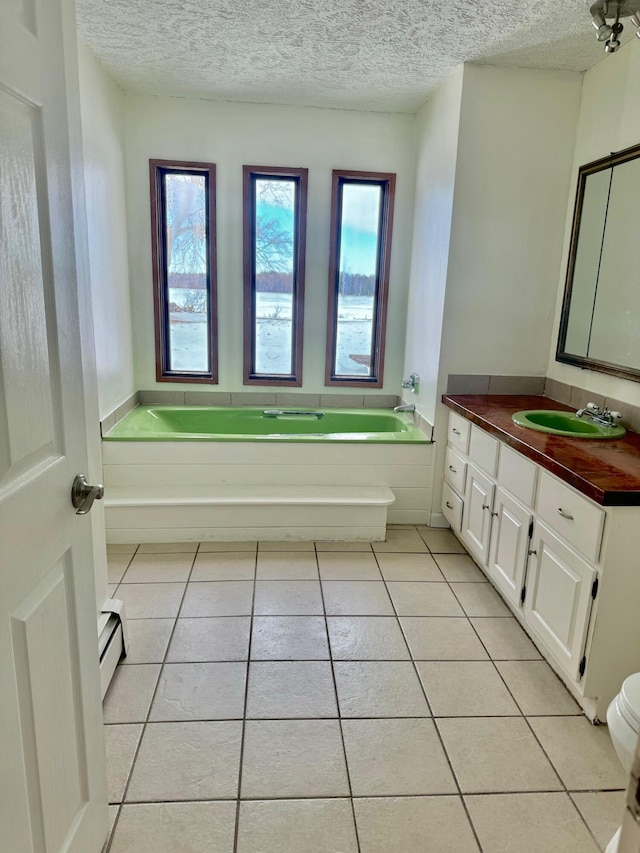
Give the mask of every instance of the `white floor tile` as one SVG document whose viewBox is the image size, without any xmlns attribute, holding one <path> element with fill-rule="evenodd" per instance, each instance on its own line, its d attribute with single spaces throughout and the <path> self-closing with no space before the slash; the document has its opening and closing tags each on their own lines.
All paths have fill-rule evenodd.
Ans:
<svg viewBox="0 0 640 853">
<path fill-rule="evenodd" d="M 246 664 L 238 662 L 211 662 L 209 663 L 173 663 L 164 665 L 149 717 L 150 721 L 172 721 L 238 719 L 243 718 L 246 680 Z"/>
<path fill-rule="evenodd" d="M 331 720 L 303 720 L 265 721 L 249 720 L 246 722 L 241 791 L 241 798 L 261 798 L 340 797 L 350 795 L 339 723 Z"/>
<path fill-rule="evenodd" d="M 343 720 L 344 738 L 353 796 L 411 796 L 431 794 L 454 794 L 457 789 L 433 722 L 428 719 L 385 719 L 381 720 Z"/>
<path fill-rule="evenodd" d="M 187 722 L 151 723 L 146 725 L 126 796 L 127 802 L 207 800 L 233 798 L 237 797 L 242 727 L 240 720 L 219 722 Z"/>
<path fill-rule="evenodd" d="M 246 715 L 248 719 L 273 719 L 337 717 L 337 706 L 332 669 L 329 661 L 252 661 L 250 665 Z"/>
<path fill-rule="evenodd" d="M 358 849 L 351 805 L 348 799 L 315 799 L 311 800 L 254 801 L 241 803 L 238 834 L 238 853 L 318 853 L 328 853 L 333 850 L 342 853 L 357 853 Z"/>
<path fill-rule="evenodd" d="M 110 853 L 179 853 L 233 853 L 236 816 L 236 802 L 183 802 L 179 803 L 155 803 L 123 806 L 113 839 Z"/>
<path fill-rule="evenodd" d="M 442 853 L 480 853 L 460 798 L 452 796 L 437 797 L 403 797 L 364 799 L 356 799 L 354 803 L 361 853 Z"/>
</svg>

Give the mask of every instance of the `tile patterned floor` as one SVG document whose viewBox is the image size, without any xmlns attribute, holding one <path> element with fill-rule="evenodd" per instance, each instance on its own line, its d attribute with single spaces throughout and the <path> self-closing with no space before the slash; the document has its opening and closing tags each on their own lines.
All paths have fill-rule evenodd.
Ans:
<svg viewBox="0 0 640 853">
<path fill-rule="evenodd" d="M 604 727 L 592 726 L 452 534 L 420 527 L 391 528 L 385 543 L 223 543 L 110 546 L 109 577 L 113 594 L 127 602 L 131 652 L 118 669 L 104 703 L 112 834 L 105 849 L 113 853 L 497 853 L 596 853 L 606 845 L 622 815 L 626 780 Z"/>
</svg>

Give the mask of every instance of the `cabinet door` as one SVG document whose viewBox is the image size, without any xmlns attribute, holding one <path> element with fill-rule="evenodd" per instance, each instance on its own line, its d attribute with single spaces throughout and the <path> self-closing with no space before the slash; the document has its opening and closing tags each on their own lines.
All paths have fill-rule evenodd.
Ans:
<svg viewBox="0 0 640 853">
<path fill-rule="evenodd" d="M 491 535 L 490 556 L 488 570 L 489 575 L 506 599 L 515 607 L 522 606 L 521 593 L 525 583 L 525 577 L 529 546 L 529 532 L 533 515 L 498 486 L 495 497 Z"/>
<path fill-rule="evenodd" d="M 571 678 L 576 681 L 580 678 L 579 667 L 585 644 L 592 603 L 592 587 L 597 571 L 576 554 L 547 528 L 538 521 L 532 542 L 532 555 L 528 570 L 525 606 L 525 621 Z"/>
<path fill-rule="evenodd" d="M 486 566 L 488 561 L 491 518 L 495 488 L 495 483 L 472 464 L 470 463 L 467 470 L 467 484 L 463 511 L 462 536 L 470 551 Z"/>
</svg>

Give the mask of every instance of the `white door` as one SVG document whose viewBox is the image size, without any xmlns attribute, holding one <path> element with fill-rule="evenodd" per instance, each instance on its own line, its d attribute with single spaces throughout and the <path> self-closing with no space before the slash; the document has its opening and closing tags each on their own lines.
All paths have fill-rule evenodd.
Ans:
<svg viewBox="0 0 640 853">
<path fill-rule="evenodd" d="M 592 587 L 597 571 L 568 547 L 543 524 L 538 521 L 531 545 L 532 554 L 527 577 L 527 592 L 525 602 L 525 621 L 571 678 L 577 681 L 580 677 L 579 668 L 585 645 L 592 603 Z"/>
<path fill-rule="evenodd" d="M 530 525 L 532 521 L 532 514 L 498 486 L 495 497 L 488 573 L 508 601 L 515 607 L 521 607 L 521 594 L 525 584 L 525 576 L 528 557 Z"/>
<path fill-rule="evenodd" d="M 106 834 L 107 812 L 90 517 L 76 515 L 69 498 L 74 475 L 86 471 L 88 458 L 80 342 L 81 334 L 76 277 L 71 175 L 82 164 L 71 161 L 63 34 L 70 52 L 66 62 L 76 62 L 72 3 L 67 0 L 2 0 L 0 15 L 0 850 L 6 853 L 98 853 Z"/>
<path fill-rule="evenodd" d="M 468 464 L 467 473 L 467 485 L 465 494 L 462 527 L 462 536 L 470 551 L 486 566 L 488 561 L 489 551 L 489 544 L 495 483 L 486 476 L 472 464 Z"/>
</svg>

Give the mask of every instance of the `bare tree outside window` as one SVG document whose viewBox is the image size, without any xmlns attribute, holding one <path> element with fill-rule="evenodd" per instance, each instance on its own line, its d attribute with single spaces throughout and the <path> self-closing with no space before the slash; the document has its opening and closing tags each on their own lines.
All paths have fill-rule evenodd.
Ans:
<svg viewBox="0 0 640 853">
<path fill-rule="evenodd" d="M 306 170 L 264 169 L 245 167 L 245 384 L 263 384 L 274 381 L 300 384 L 302 296 L 304 264 L 304 212 L 306 205 Z"/>
<path fill-rule="evenodd" d="M 215 165 L 207 164 L 150 161 L 154 290 L 156 321 L 156 346 L 157 378 L 161 381 L 216 381 L 215 252 Z"/>
</svg>

